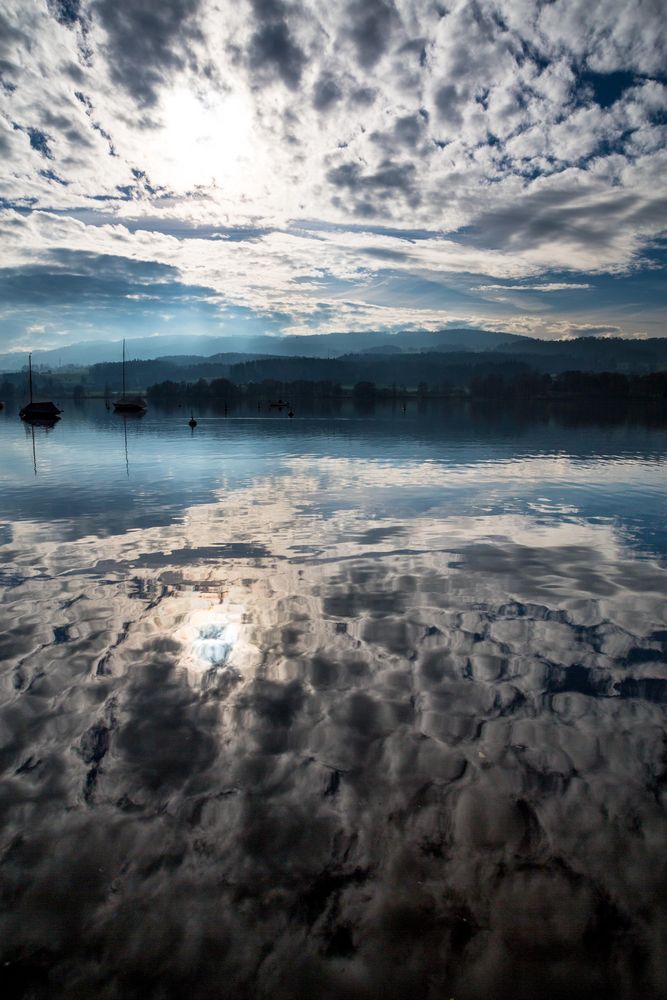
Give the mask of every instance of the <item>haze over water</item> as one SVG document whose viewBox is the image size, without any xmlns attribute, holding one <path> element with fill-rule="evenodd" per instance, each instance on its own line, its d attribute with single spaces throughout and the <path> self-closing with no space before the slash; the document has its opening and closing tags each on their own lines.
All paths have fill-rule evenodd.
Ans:
<svg viewBox="0 0 667 1000">
<path fill-rule="evenodd" d="M 125 420 L 91 402 L 71 404 L 53 430 L 23 426 L 12 411 L 0 414 L 0 765 L 2 769 L 0 979 L 15 997 L 183 998 L 413 998 L 471 1000 L 575 997 L 656 998 L 666 993 L 665 715 L 667 700 L 667 438 L 665 421 L 513 415 L 443 405 L 302 415 L 202 414 L 193 433 L 182 408 Z"/>
</svg>

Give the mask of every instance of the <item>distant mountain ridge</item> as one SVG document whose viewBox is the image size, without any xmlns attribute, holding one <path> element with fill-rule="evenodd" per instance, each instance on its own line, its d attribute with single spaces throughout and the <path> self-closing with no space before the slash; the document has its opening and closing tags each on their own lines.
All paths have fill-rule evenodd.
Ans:
<svg viewBox="0 0 667 1000">
<path fill-rule="evenodd" d="M 393 334 L 373 331 L 278 337 L 268 336 L 200 336 L 167 336 L 127 339 L 127 358 L 142 360 L 168 359 L 175 364 L 181 356 L 189 359 L 189 363 L 220 355 L 259 356 L 287 356 L 334 357 L 371 350 L 381 354 L 381 348 L 386 347 L 392 352 L 451 349 L 462 350 L 487 350 L 527 340 L 517 335 L 471 328 L 445 328 L 438 331 L 406 331 Z M 59 348 L 33 351 L 33 364 L 54 367 L 69 365 L 87 366 L 99 363 L 120 361 L 121 341 L 87 341 Z M 17 371 L 27 363 L 28 351 L 0 354 L 0 371 Z"/>
<path fill-rule="evenodd" d="M 640 374 L 667 370 L 667 338 L 640 340 L 589 337 L 565 341 L 548 341 L 478 330 L 457 330 L 395 334 L 391 341 L 382 333 L 346 334 L 284 338 L 256 337 L 243 340 L 248 350 L 225 351 L 209 355 L 175 354 L 146 359 L 133 358 L 127 366 L 126 385 L 137 392 L 161 382 L 182 383 L 223 378 L 242 384 L 266 380 L 291 381 L 333 381 L 351 385 L 360 381 L 371 381 L 381 385 L 464 385 L 495 367 L 497 374 L 522 371 L 553 376 L 571 371 Z M 33 374 L 51 393 L 96 391 L 117 392 L 122 382 L 120 359 L 41 372 L 38 352 L 33 357 Z M 240 344 L 235 338 L 195 338 L 207 348 Z M 4 378 L 17 386 L 25 384 L 26 375 L 15 361 L 12 373 L 6 372 Z M 155 338 L 147 340 L 155 350 Z M 263 346 L 269 350 L 249 350 Z M 112 344 L 115 355 L 119 345 Z"/>
</svg>

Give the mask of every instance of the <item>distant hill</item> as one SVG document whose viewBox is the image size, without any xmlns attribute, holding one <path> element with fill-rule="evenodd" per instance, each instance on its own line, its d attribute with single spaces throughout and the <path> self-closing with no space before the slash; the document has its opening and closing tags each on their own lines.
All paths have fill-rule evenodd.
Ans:
<svg viewBox="0 0 667 1000">
<path fill-rule="evenodd" d="M 203 363 L 217 364 L 218 363 L 228 365 L 239 363 L 250 360 L 257 360 L 275 355 L 267 353 L 229 352 L 214 354 L 209 356 L 195 355 L 169 355 L 165 356 L 161 355 L 154 359 L 155 361 L 172 365 L 178 367 L 184 367 L 197 366 Z"/>
<path fill-rule="evenodd" d="M 381 355 L 362 353 L 351 354 L 329 359 L 308 357 L 272 358 L 241 363 L 231 366 L 228 379 L 237 384 L 257 383 L 267 380 L 286 381 L 330 381 L 350 386 L 358 382 L 372 382 L 384 386 L 416 386 L 420 383 L 454 386 L 467 384 L 472 377 L 486 375 L 500 370 L 511 376 L 530 370 L 523 361 L 490 352 L 481 353 L 466 351 L 434 353 L 423 351 L 418 353 Z"/>
<path fill-rule="evenodd" d="M 497 358 L 509 358 L 526 363 L 532 370 L 554 374 L 573 370 L 597 372 L 647 373 L 653 371 L 667 370 L 667 338 L 654 338 L 643 340 L 632 340 L 620 338 L 598 338 L 588 337 L 574 339 L 570 341 L 542 341 L 535 339 L 523 338 L 521 344 L 511 343 L 504 344 L 490 353 Z"/>
<path fill-rule="evenodd" d="M 510 349 L 521 350 L 521 346 L 527 341 L 532 342 L 529 338 L 517 335 L 470 328 L 472 329 L 458 329 L 444 330 L 433 334 L 434 342 L 427 344 L 430 351 L 461 350 L 484 351 L 498 349 Z"/>
<path fill-rule="evenodd" d="M 375 354 L 384 355 L 399 354 L 403 353 L 401 347 L 394 344 L 387 344 L 385 343 L 380 345 L 369 347 L 364 349 L 359 353 L 366 354 Z"/>
<path fill-rule="evenodd" d="M 266 336 L 246 337 L 241 336 L 213 337 L 185 336 L 164 336 L 127 339 L 127 355 L 129 359 L 150 360 L 165 359 L 174 364 L 192 364 L 197 359 L 234 354 L 240 355 L 332 357 L 378 349 L 380 353 L 412 352 L 426 350 L 458 349 L 483 350 L 524 342 L 527 338 L 504 333 L 474 329 L 455 328 L 436 331 L 406 331 L 393 334 L 374 331 L 279 337 Z M 88 341 L 60 348 L 33 352 L 33 365 L 38 366 L 92 365 L 98 363 L 119 361 L 121 356 L 121 341 Z M 0 354 L 0 371 L 17 371 L 27 364 L 28 352 Z"/>
<path fill-rule="evenodd" d="M 555 342 L 475 330 L 453 330 L 434 333 L 420 332 L 397 334 L 390 339 L 386 333 L 334 334 L 321 337 L 247 338 L 245 344 L 269 346 L 273 351 L 245 351 L 219 352 L 209 356 L 174 354 L 151 359 L 132 359 L 126 369 L 127 390 L 137 391 L 166 381 L 176 384 L 223 378 L 241 384 L 266 380 L 288 381 L 301 380 L 338 382 L 348 386 L 362 380 L 382 385 L 463 385 L 496 370 L 556 375 L 571 371 L 634 374 L 667 371 L 667 337 L 644 340 L 585 338 Z M 118 391 L 122 383 L 121 363 L 117 359 L 74 368 L 34 373 L 38 384 L 51 393 Z M 13 374 L 6 373 L 0 380 L 19 387 L 25 386 L 26 375 L 16 364 Z M 203 338 L 207 344 L 224 342 L 224 338 Z M 355 350 L 341 353 L 340 348 L 359 345 Z"/>
</svg>

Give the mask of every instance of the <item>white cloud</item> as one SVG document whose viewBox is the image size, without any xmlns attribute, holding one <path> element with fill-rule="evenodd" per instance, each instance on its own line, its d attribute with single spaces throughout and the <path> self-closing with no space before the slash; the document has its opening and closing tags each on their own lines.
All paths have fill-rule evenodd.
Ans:
<svg viewBox="0 0 667 1000">
<path fill-rule="evenodd" d="M 540 292 L 551 292 L 582 289 L 589 289 L 593 286 L 588 283 L 564 282 L 548 282 L 528 285 L 516 285 L 488 284 L 477 286 L 476 290 L 482 292 L 499 290 L 503 291 Z"/>
<path fill-rule="evenodd" d="M 4 243 L 1 262 L 5 267 L 41 262 L 50 249 L 72 249 L 164 263 L 176 267 L 184 280 L 211 287 L 228 301 L 254 310 L 287 312 L 300 330 L 323 298 L 324 308 L 341 308 L 341 298 L 322 288 L 323 279 L 363 288 L 387 267 L 444 286 L 449 276 L 471 272 L 492 279 L 476 287 L 491 292 L 493 279 L 545 278 L 531 290 L 546 292 L 585 282 L 549 280 L 550 270 L 579 274 L 626 272 L 667 226 L 664 190 L 666 87 L 650 77 L 665 63 L 660 3 L 559 2 L 545 6 L 525 0 L 486 0 L 475 5 L 456 0 L 441 17 L 432 4 L 415 0 L 326 6 L 313 2 L 267 5 L 187 0 L 125 6 L 99 0 L 81 5 L 81 17 L 51 15 L 58 5 L 14 0 L 5 6 L 0 54 L 0 148 L 5 166 L 0 186 L 3 203 L 38 211 L 35 224 L 3 222 L 16 236 Z M 637 74 L 615 102 L 603 107 L 581 73 Z M 253 227 L 263 232 L 255 241 L 170 237 L 160 230 L 217 227 Z M 369 231 L 379 226 L 434 234 L 417 242 Z M 301 232 L 297 219 L 324 220 L 336 229 Z M 414 303 L 390 304 L 392 315 L 415 314 Z M 377 307 L 368 304 L 367 321 L 377 320 Z M 504 315 L 503 323 L 524 321 L 520 315 Z M 438 322 L 453 314 L 444 304 Z M 100 214 L 117 227 L 98 224 Z M 135 38 L 140 19 L 146 35 Z"/>
</svg>

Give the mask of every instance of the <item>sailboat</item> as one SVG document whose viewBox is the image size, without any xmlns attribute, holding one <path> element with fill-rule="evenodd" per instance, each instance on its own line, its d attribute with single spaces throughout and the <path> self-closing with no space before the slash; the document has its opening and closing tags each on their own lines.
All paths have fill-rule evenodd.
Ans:
<svg viewBox="0 0 667 1000">
<path fill-rule="evenodd" d="M 31 354 L 29 354 L 28 363 L 28 378 L 30 402 L 19 411 L 19 415 L 22 420 L 55 423 L 59 418 L 61 411 L 52 401 L 33 402 L 33 388 L 31 358 Z"/>
<path fill-rule="evenodd" d="M 124 413 L 143 414 L 147 408 L 147 403 L 141 396 L 126 396 L 126 389 L 125 366 L 126 363 L 125 354 L 125 339 L 123 339 L 122 374 L 123 391 L 122 396 L 119 400 L 114 401 L 114 408 L 115 412 Z"/>
</svg>

